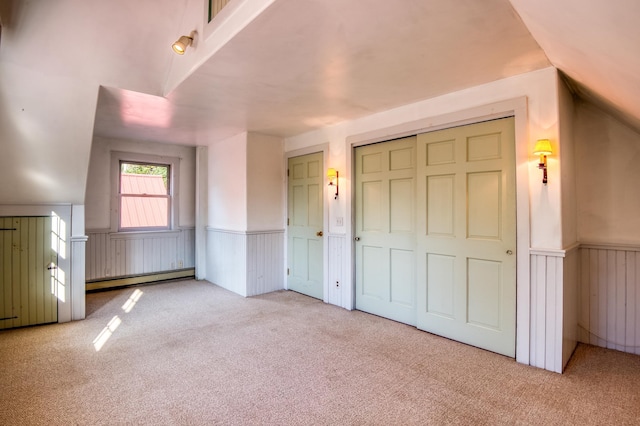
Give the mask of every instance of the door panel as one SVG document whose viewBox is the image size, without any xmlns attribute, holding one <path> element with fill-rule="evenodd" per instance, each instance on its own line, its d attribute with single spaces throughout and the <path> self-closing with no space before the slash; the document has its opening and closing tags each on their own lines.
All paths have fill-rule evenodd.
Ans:
<svg viewBox="0 0 640 426">
<path fill-rule="evenodd" d="M 403 305 L 410 309 L 414 307 L 415 294 L 414 287 L 406 283 L 414 279 L 413 268 L 414 270 L 414 254 L 412 250 L 391 249 L 390 252 L 391 257 L 390 261 L 391 269 L 390 273 L 391 277 L 391 302 L 397 305 Z"/>
<path fill-rule="evenodd" d="M 427 217 L 426 230 L 427 234 L 452 237 L 454 233 L 453 213 L 455 208 L 454 201 L 455 175 L 442 175 L 440 176 L 428 176 L 426 185 L 427 197 L 427 209 L 426 213 Z"/>
<path fill-rule="evenodd" d="M 323 153 L 316 153 L 289 159 L 288 166 L 289 171 L 288 188 L 288 263 L 289 267 L 288 284 L 288 289 L 293 290 L 322 300 L 324 294 L 323 281 L 323 245 L 322 241 L 323 219 Z"/>
<path fill-rule="evenodd" d="M 360 239 L 355 243 L 356 259 L 356 308 L 364 311 L 409 324 L 415 324 L 415 214 L 415 136 L 391 142 L 358 147 L 355 151 L 356 171 L 356 236 Z"/>
<path fill-rule="evenodd" d="M 418 135 L 417 151 L 418 211 L 426 214 L 426 220 L 418 223 L 417 248 L 418 253 L 417 320 L 418 328 L 509 356 L 515 356 L 516 257 L 514 140 L 513 119 L 511 118 Z"/>
<path fill-rule="evenodd" d="M 492 328 L 498 332 L 501 327 L 501 323 L 500 319 L 502 298 L 502 266 L 501 262 L 491 261 L 479 259 L 468 259 L 467 263 L 468 279 L 468 299 L 467 303 L 468 317 L 468 322 L 475 325 Z"/>
<path fill-rule="evenodd" d="M 436 315 L 440 315 L 450 319 L 454 319 L 454 307 L 455 301 L 454 280 L 455 256 L 450 256 L 427 253 L 426 258 L 427 277 L 426 282 L 427 289 L 426 311 Z"/>
<path fill-rule="evenodd" d="M 502 191 L 501 184 L 502 180 L 500 171 L 476 173 L 471 173 L 467 175 L 467 190 L 468 196 L 467 221 L 468 225 L 467 234 L 467 238 L 500 240 L 501 224 L 501 207 Z"/>
<path fill-rule="evenodd" d="M 0 329 L 55 322 L 57 321 L 57 312 L 58 292 L 65 290 L 59 288 L 61 270 L 57 268 L 58 229 L 52 226 L 52 217 L 8 217 L 0 219 Z"/>
</svg>

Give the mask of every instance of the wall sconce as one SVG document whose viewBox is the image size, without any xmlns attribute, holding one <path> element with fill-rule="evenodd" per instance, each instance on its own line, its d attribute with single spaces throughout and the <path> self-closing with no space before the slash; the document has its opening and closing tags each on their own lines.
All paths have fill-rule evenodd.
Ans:
<svg viewBox="0 0 640 426">
<path fill-rule="evenodd" d="M 188 46 L 191 46 L 195 37 L 196 31 L 192 31 L 190 36 L 181 36 L 177 41 L 173 43 L 172 48 L 174 52 L 180 55 L 184 54 Z"/>
<path fill-rule="evenodd" d="M 329 186 L 331 187 L 335 186 L 335 195 L 334 199 L 338 198 L 339 189 L 338 180 L 339 174 L 337 170 L 333 168 L 329 168 L 327 171 L 327 177 L 329 181 Z"/>
<path fill-rule="evenodd" d="M 551 145 L 549 139 L 541 139 L 536 142 L 534 149 L 534 154 L 540 156 L 538 168 L 543 170 L 543 180 L 542 182 L 545 186 L 547 183 L 547 156 L 551 155 L 552 153 Z"/>
</svg>

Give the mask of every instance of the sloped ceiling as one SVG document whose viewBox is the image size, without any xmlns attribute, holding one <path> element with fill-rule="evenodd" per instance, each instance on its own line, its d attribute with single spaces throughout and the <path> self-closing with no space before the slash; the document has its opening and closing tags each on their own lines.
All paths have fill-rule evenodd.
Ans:
<svg viewBox="0 0 640 426">
<path fill-rule="evenodd" d="M 99 99 L 95 131 L 101 136 L 145 138 L 160 141 L 193 144 L 228 137 L 245 130 L 285 137 L 421 100 L 549 66 L 549 61 L 507 0 L 460 1 L 438 0 L 367 1 L 323 0 L 277 0 L 200 66 L 164 99 L 137 94 L 114 87 L 103 88 Z M 154 114 L 163 117 L 168 114 L 170 118 L 152 126 Z M 176 57 L 175 61 L 188 59 Z"/>
<path fill-rule="evenodd" d="M 166 97 L 161 96 L 170 68 L 198 50 L 188 51 L 184 58 L 173 55 L 169 47 L 187 25 L 184 9 L 200 4 L 203 0 L 152 0 L 93 2 L 80 0 L 32 1 L 2 1 L 3 35 L 0 57 L 3 61 L 65 78 L 97 81 L 101 86 L 95 116 L 94 133 L 100 136 L 150 140 L 193 145 L 229 136 L 246 130 L 286 137 L 386 109 L 552 65 L 566 75 L 577 94 L 603 106 L 640 129 L 640 39 L 640 1 L 619 0 L 614 3 L 604 0 L 509 0 L 458 1 L 442 0 L 277 0 L 195 70 Z M 72 39 L 76 49 L 56 49 Z M 48 108 L 56 108 L 56 99 L 42 99 Z"/>
<path fill-rule="evenodd" d="M 553 65 L 560 70 L 570 79 L 569 83 L 580 96 L 605 108 L 636 128 L 640 130 L 640 26 L 637 21 L 640 16 L 640 2 L 633 0 L 618 0 L 614 2 L 603 0 L 591 0 L 586 2 L 579 0 L 511 0 L 512 4 L 536 41 L 542 48 Z"/>
<path fill-rule="evenodd" d="M 271 6 L 196 70 L 165 99 L 157 99 L 115 88 L 104 89 L 98 105 L 95 133 L 107 136 L 142 138 L 193 144 L 205 139 L 223 138 L 246 130 L 286 137 L 394 107 L 551 65 L 561 70 L 576 94 L 604 106 L 625 121 L 640 128 L 640 27 L 635 21 L 640 14 L 640 3 L 633 0 L 619 0 L 614 6 L 608 1 L 495 0 L 452 2 L 447 0 L 357 1 L 331 0 L 276 0 Z M 152 120 L 127 120 L 127 115 L 137 116 L 159 108 L 169 114 L 171 124 L 152 125 Z"/>
</svg>

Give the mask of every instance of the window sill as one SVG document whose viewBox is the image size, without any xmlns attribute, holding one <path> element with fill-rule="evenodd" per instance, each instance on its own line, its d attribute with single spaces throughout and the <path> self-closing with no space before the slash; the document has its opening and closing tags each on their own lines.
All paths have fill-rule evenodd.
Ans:
<svg viewBox="0 0 640 426">
<path fill-rule="evenodd" d="M 148 237 L 153 237 L 155 236 L 164 238 L 174 236 L 178 236 L 182 233 L 182 229 L 174 229 L 170 230 L 148 230 L 150 231 L 141 230 L 123 231 L 111 232 L 110 235 L 112 238 L 119 239 L 132 239 L 137 238 L 141 236 Z"/>
</svg>

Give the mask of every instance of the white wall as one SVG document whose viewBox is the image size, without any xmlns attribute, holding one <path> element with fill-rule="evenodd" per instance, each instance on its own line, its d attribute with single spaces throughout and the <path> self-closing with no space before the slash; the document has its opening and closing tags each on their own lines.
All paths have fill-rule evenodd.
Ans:
<svg viewBox="0 0 640 426">
<path fill-rule="evenodd" d="M 247 140 L 248 145 L 247 154 L 247 231 L 262 230 L 282 230 L 284 225 L 284 193 L 282 189 L 285 182 L 285 176 L 283 164 L 283 139 L 259 134 L 249 133 Z"/>
<path fill-rule="evenodd" d="M 124 140 L 95 137 L 92 147 L 87 182 L 86 195 L 85 222 L 89 239 L 86 245 L 86 265 L 85 276 L 87 280 L 98 280 L 115 277 L 154 273 L 193 267 L 195 263 L 195 187 L 196 159 L 195 148 L 182 145 L 173 145 L 142 141 Z M 118 170 L 113 164 L 112 152 L 122 152 L 134 155 L 151 155 L 153 159 L 170 158 L 179 158 L 179 172 L 174 181 L 177 186 L 174 210 L 174 231 L 116 233 L 117 225 L 111 223 L 113 217 L 112 210 L 114 170 Z"/>
<path fill-rule="evenodd" d="M 87 166 L 89 157 L 97 92 L 97 88 L 66 76 L 43 74 L 40 70 L 0 61 L 0 138 L 3 152 L 0 158 L 0 181 L 9 183 L 0 185 L 0 199 L 5 204 L 64 203 L 83 204 Z M 45 100 L 56 99 L 55 109 L 49 106 Z"/>
<path fill-rule="evenodd" d="M 284 187 L 283 140 L 273 137 L 245 132 L 219 142 L 211 143 L 208 147 L 208 200 L 209 210 L 206 243 L 207 250 L 206 263 L 206 276 L 209 281 L 243 296 L 250 296 L 284 288 Z"/>
<path fill-rule="evenodd" d="M 226 5 L 211 23 L 207 23 L 208 11 L 207 1 L 199 0 L 187 0 L 186 5 L 182 6 L 180 27 L 175 34 L 189 35 L 193 31 L 197 32 L 193 44 L 189 50 L 189 54 L 179 58 L 174 56 L 170 70 L 168 74 L 164 92 L 165 95 L 171 92 L 205 61 L 221 48 L 276 0 L 235 0 Z"/>
<path fill-rule="evenodd" d="M 558 140 L 558 109 L 557 72 L 555 68 L 547 68 L 542 70 L 520 75 L 408 105 L 290 138 L 285 140 L 285 152 L 330 142 L 328 167 L 336 167 L 344 178 L 341 188 L 345 190 L 339 206 L 333 205 L 333 214 L 350 214 L 350 183 L 351 165 L 349 161 L 350 149 L 347 138 L 383 140 L 409 130 L 413 122 L 419 127 L 413 130 L 427 130 L 432 126 L 443 126 L 447 123 L 438 123 L 439 118 L 449 114 L 450 120 L 466 120 L 473 117 L 466 117 L 463 111 L 492 103 L 525 96 L 527 100 L 526 139 L 519 143 L 529 144 L 525 151 L 531 153 L 537 139 L 547 138 L 556 144 Z M 537 158 L 531 154 L 526 163 L 517 166 L 527 168 L 532 182 L 530 186 L 531 210 L 531 243 L 533 247 L 562 248 L 562 231 L 560 209 L 560 175 L 557 158 L 550 158 L 549 177 L 551 184 L 546 187 L 536 182 L 541 181 L 541 173 L 537 168 Z M 332 224 L 334 232 L 348 232 L 347 226 L 340 230 Z"/>
<path fill-rule="evenodd" d="M 578 231 L 580 241 L 584 243 L 599 243 L 640 245 L 640 196 L 638 196 L 638 183 L 640 179 L 640 132 L 627 126 L 591 104 L 581 101 L 576 104 L 576 141 L 577 169 Z"/>
<path fill-rule="evenodd" d="M 111 153 L 114 151 L 180 158 L 180 175 L 178 179 L 179 203 L 177 207 L 178 219 L 177 227 L 191 228 L 195 226 L 195 148 L 181 145 L 171 145 L 152 142 L 112 139 L 95 137 L 92 145 L 86 189 L 85 225 L 88 230 L 103 230 L 111 228 L 110 218 L 112 190 L 111 161 Z"/>
<path fill-rule="evenodd" d="M 208 227 L 227 230 L 246 231 L 247 224 L 247 133 L 242 133 L 233 137 L 208 145 Z"/>
<path fill-rule="evenodd" d="M 0 200 L 7 204 L 61 203 L 84 204 L 84 200 L 98 90 L 101 84 L 160 95 L 172 53 L 167 47 L 171 44 L 183 4 L 172 0 L 139 0 L 147 6 L 123 9 L 106 2 L 89 2 L 74 0 L 36 1 L 3 1 L 3 23 L 0 56 L 0 137 L 3 150 L 0 160 L 0 182 L 12 182 L 12 185 L 0 185 Z M 154 22 L 145 26 L 142 36 L 134 38 L 129 35 L 141 31 L 131 26 L 137 22 Z M 106 22 L 110 27 L 109 35 L 102 32 Z M 127 13 L 128 19 L 122 19 L 122 13 Z"/>
<path fill-rule="evenodd" d="M 562 316 L 563 325 L 562 330 L 562 369 L 566 365 L 575 349 L 578 341 L 578 298 L 579 276 L 579 254 L 577 248 L 577 224 L 576 217 L 577 211 L 576 186 L 575 149 L 574 127 L 575 109 L 573 97 L 564 81 L 560 79 L 558 83 L 559 107 L 559 139 L 561 143 L 557 145 L 556 157 L 561 158 L 561 174 L 562 196 L 561 200 L 562 226 L 563 233 L 562 238 L 565 253 L 563 269 Z"/>
<path fill-rule="evenodd" d="M 557 152 L 556 157 L 561 158 L 561 173 L 562 195 L 561 201 L 562 209 L 562 243 L 564 248 L 574 245 L 578 241 L 576 214 L 577 216 L 576 179 L 576 141 L 574 133 L 575 113 L 575 108 L 573 96 L 563 81 L 559 80 L 558 90 L 559 96 L 559 116 L 560 120 L 559 135 L 561 143 L 556 145 Z"/>
<path fill-rule="evenodd" d="M 640 132 L 628 126 L 594 105 L 585 101 L 577 101 L 576 107 L 575 134 L 576 138 L 577 214 L 578 237 L 581 243 L 580 258 L 579 313 L 579 338 L 581 342 L 637 354 L 640 353 L 640 262 L 640 199 L 637 186 L 640 181 Z"/>
<path fill-rule="evenodd" d="M 542 354 L 539 366 L 545 368 L 545 359 L 557 360 L 549 368 L 555 371 L 562 368 L 562 333 L 547 334 L 547 330 L 562 329 L 562 315 L 554 315 L 559 310 L 562 314 L 562 297 L 539 300 L 538 312 L 554 312 L 553 316 L 542 319 L 544 326 L 534 337 L 530 332 L 531 293 L 541 287 L 543 295 L 548 282 L 543 279 L 539 282 L 531 282 L 529 250 L 538 249 L 535 255 L 547 257 L 545 250 L 561 251 L 563 247 L 561 191 L 560 155 L 551 158 L 549 164 L 549 186 L 541 185 L 542 175 L 537 166 L 537 157 L 532 154 L 536 139 L 547 138 L 554 144 L 559 144 L 559 113 L 558 76 L 555 67 L 524 74 L 408 105 L 322 129 L 285 140 L 285 151 L 289 152 L 329 143 L 328 166 L 338 168 L 341 177 L 339 202 L 330 204 L 330 231 L 334 236 L 342 235 L 342 247 L 331 249 L 341 253 L 341 257 L 328 256 L 341 264 L 325 264 L 325 270 L 342 272 L 342 277 L 330 277 L 343 283 L 341 297 L 332 296 L 331 300 L 339 300 L 344 308 L 354 308 L 353 278 L 352 213 L 352 146 L 359 144 L 388 140 L 392 138 L 497 117 L 510 111 L 516 115 L 516 159 L 518 219 L 518 267 L 517 340 L 516 357 L 519 362 L 530 363 L 530 354 Z M 337 217 L 344 217 L 344 227 L 337 226 Z M 554 281 L 554 286 L 562 286 L 562 273 L 559 281 Z M 548 345 L 548 340 L 553 340 L 554 345 Z"/>
</svg>

